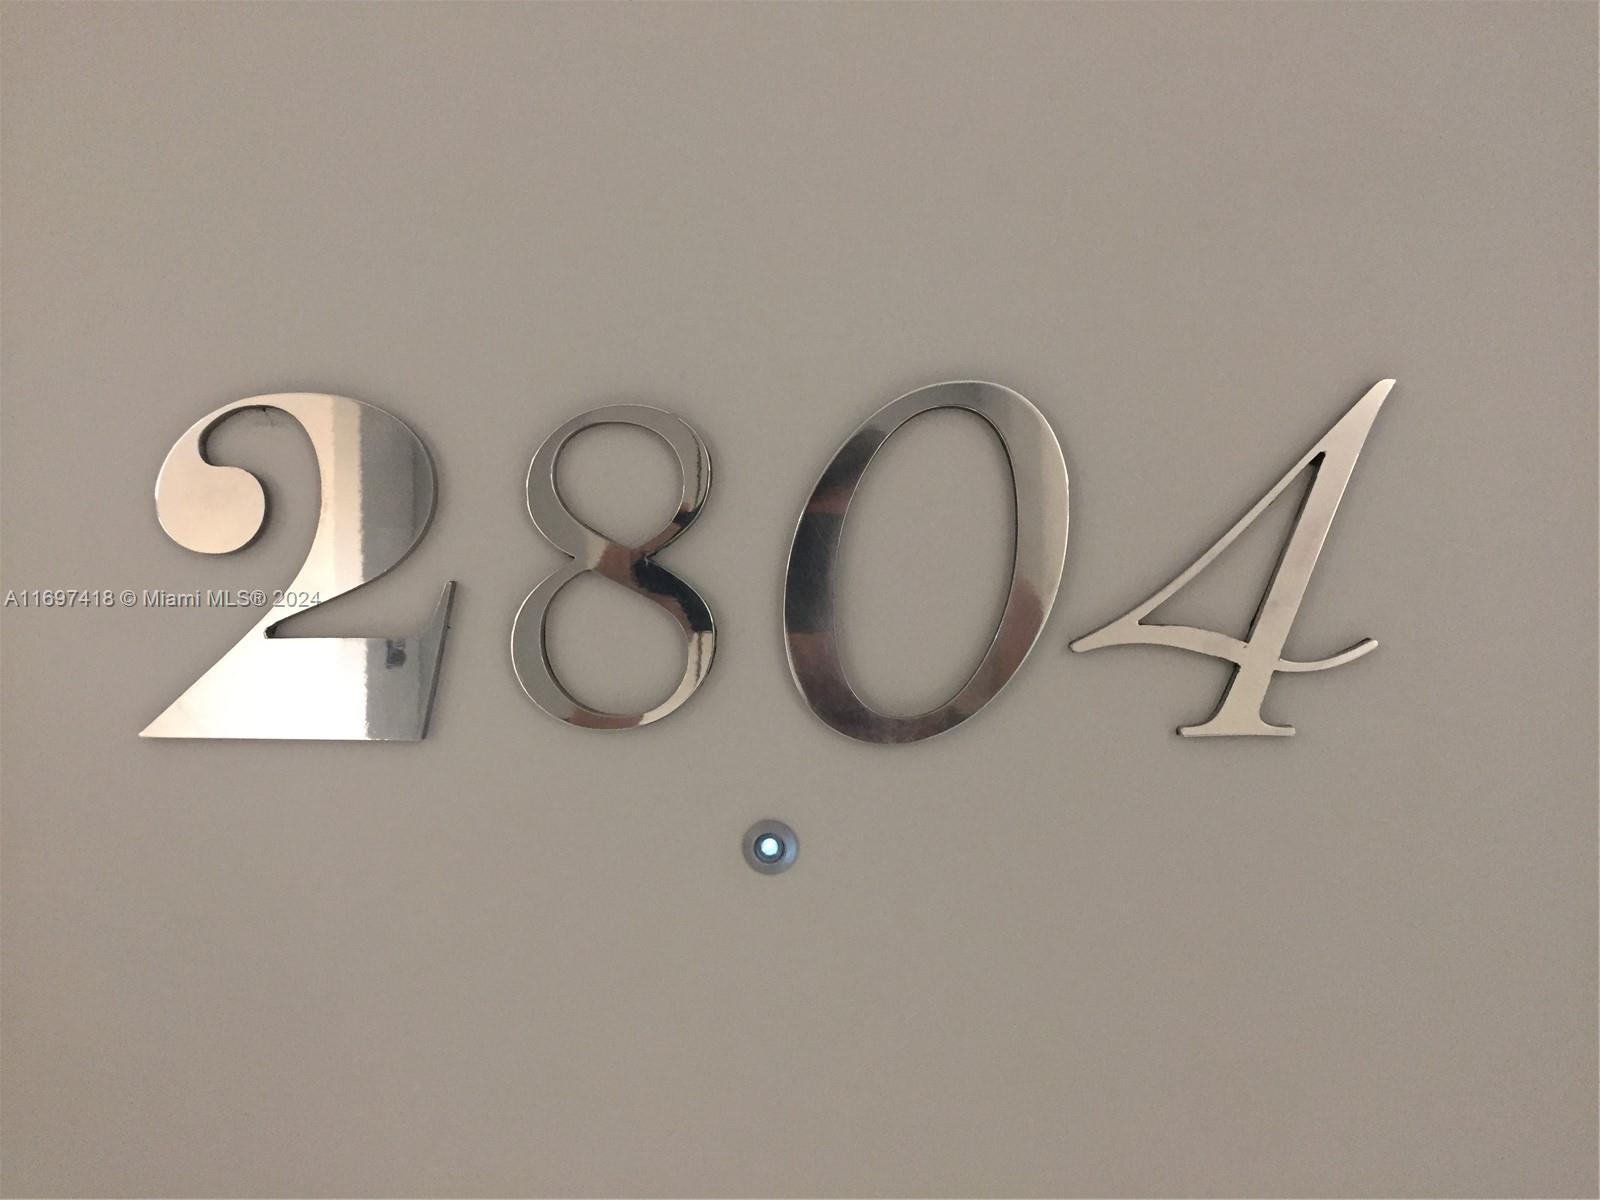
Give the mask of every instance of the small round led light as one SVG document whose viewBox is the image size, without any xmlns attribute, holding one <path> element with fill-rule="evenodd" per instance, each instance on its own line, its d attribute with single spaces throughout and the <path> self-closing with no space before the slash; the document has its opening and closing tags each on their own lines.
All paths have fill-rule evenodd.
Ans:
<svg viewBox="0 0 1600 1200">
<path fill-rule="evenodd" d="M 746 832 L 743 841 L 743 852 L 748 865 L 762 874 L 775 874 L 786 870 L 794 863 L 798 849 L 798 839 L 792 828 L 779 821 L 768 820 L 759 822 Z"/>
</svg>

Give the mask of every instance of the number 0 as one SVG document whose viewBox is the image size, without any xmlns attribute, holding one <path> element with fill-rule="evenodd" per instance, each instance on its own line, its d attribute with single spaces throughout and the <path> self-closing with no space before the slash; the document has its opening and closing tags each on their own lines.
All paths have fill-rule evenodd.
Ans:
<svg viewBox="0 0 1600 1200">
<path fill-rule="evenodd" d="M 906 394 L 878 411 L 850 436 L 825 469 L 801 515 L 790 552 L 784 596 L 786 650 L 793 678 L 812 711 L 831 728 L 857 740 L 875 743 L 913 743 L 952 729 L 982 709 L 1015 674 L 1035 643 L 1052 608 L 1062 577 L 1068 528 L 1068 478 L 1061 447 L 1045 416 L 1023 396 L 997 384 L 973 381 L 935 384 Z M 927 412 L 947 408 L 962 409 L 983 418 L 998 436 L 1010 464 L 1016 515 L 1013 565 L 1009 591 L 992 642 L 971 677 L 949 701 L 918 716 L 896 717 L 872 710 L 854 691 L 844 673 L 838 649 L 834 595 L 840 537 L 852 497 L 873 457 L 887 440 L 907 422 Z"/>
</svg>

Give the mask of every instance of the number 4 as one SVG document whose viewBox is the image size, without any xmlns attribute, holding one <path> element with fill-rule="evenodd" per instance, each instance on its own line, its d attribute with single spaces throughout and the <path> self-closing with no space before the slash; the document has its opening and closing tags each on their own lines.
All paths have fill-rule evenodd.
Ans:
<svg viewBox="0 0 1600 1200">
<path fill-rule="evenodd" d="M 1072 650 L 1081 652 L 1117 645 L 1150 644 L 1182 649 L 1235 663 L 1235 670 L 1212 717 L 1202 724 L 1178 728 L 1181 735 L 1192 737 L 1265 735 L 1292 736 L 1295 728 L 1265 723 L 1259 710 L 1276 672 L 1318 672 L 1356 660 L 1377 647 L 1377 642 L 1367 638 L 1337 654 L 1310 663 L 1283 659 L 1283 649 L 1347 484 L 1376 417 L 1395 382 L 1391 379 L 1377 383 L 1223 536 L 1168 585 L 1116 620 L 1070 644 Z M 1214 631 L 1179 625 L 1146 624 L 1144 619 L 1208 567 L 1307 468 L 1314 475 L 1246 638 L 1242 641 Z"/>
</svg>

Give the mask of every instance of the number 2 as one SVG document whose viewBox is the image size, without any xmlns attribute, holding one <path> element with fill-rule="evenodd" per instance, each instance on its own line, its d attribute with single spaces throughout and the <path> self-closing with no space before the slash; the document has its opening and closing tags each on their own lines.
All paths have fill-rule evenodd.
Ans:
<svg viewBox="0 0 1600 1200">
<path fill-rule="evenodd" d="M 398 565 L 420 540 L 434 511 L 435 473 L 424 445 L 404 422 L 377 407 L 341 396 L 301 393 L 257 396 L 221 407 L 194 423 L 171 448 L 157 478 L 156 498 L 159 523 L 175 542 L 199 553 L 224 554 L 244 548 L 258 534 L 266 519 L 266 495 L 257 477 L 239 468 L 214 464 L 205 457 L 206 438 L 229 416 L 246 409 L 280 410 L 300 424 L 312 442 L 320 477 L 320 508 L 316 531 L 304 563 L 285 591 L 323 602 L 361 587 Z M 271 610 L 142 732 L 143 737 L 418 741 L 424 735 L 432 703 L 454 587 L 448 583 L 423 633 L 407 638 L 275 638 L 276 628 L 312 603 L 286 614 Z"/>
</svg>

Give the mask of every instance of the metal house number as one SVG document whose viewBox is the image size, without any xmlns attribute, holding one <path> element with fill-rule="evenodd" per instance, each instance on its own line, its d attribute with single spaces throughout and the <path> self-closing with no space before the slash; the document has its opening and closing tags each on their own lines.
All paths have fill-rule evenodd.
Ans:
<svg viewBox="0 0 1600 1200">
<path fill-rule="evenodd" d="M 793 538 L 784 589 L 784 637 L 793 681 L 811 711 L 834 731 L 868 743 L 910 743 L 944 733 L 979 713 L 1017 673 L 1042 632 L 1060 587 L 1068 535 L 1069 489 L 1063 450 L 1047 418 L 1025 397 L 996 383 L 967 381 L 933 384 L 902 396 L 867 418 L 829 461 L 801 512 Z M 510 646 L 513 672 L 530 701 L 562 722 L 593 729 L 632 729 L 658 721 L 687 703 L 711 670 L 717 637 L 711 610 L 696 589 L 656 560 L 693 522 L 710 495 L 711 461 L 703 440 L 684 420 L 657 408 L 623 404 L 594 410 L 562 425 L 535 452 L 527 478 L 528 512 L 538 533 L 572 560 L 529 591 L 513 619 Z M 907 422 L 936 409 L 961 409 L 981 417 L 1006 452 L 1016 504 L 1009 591 L 988 648 L 968 680 L 947 701 L 917 716 L 890 716 L 871 709 L 851 687 L 839 655 L 834 591 L 840 541 L 853 495 L 878 451 Z M 1209 719 L 1178 729 L 1184 737 L 1293 735 L 1294 728 L 1266 723 L 1260 708 L 1277 673 L 1323 671 L 1354 661 L 1377 647 L 1371 638 L 1316 661 L 1286 660 L 1284 647 L 1358 457 L 1395 380 L 1375 384 L 1221 537 L 1168 584 L 1111 622 L 1071 642 L 1074 652 L 1140 644 L 1169 647 L 1228 661 L 1234 671 Z M 245 409 L 275 409 L 296 421 L 311 438 L 320 478 L 320 515 L 308 556 L 288 588 L 312 606 L 363 586 L 399 564 L 422 539 L 434 508 L 435 474 L 427 450 L 409 427 L 384 410 L 343 396 L 304 393 L 260 396 L 225 405 L 195 422 L 169 451 L 155 484 L 158 519 L 170 538 L 193 551 L 223 555 L 249 545 L 267 521 L 265 492 L 254 474 L 207 459 L 207 439 L 226 418 Z M 275 634 L 290 617 L 269 612 L 142 731 L 144 737 L 414 741 L 424 737 L 438 679 L 453 592 L 449 582 L 424 630 L 405 638 L 281 638 Z M 545 645 L 547 607 L 566 583 L 591 572 L 662 607 L 686 639 L 684 676 L 667 700 L 642 713 L 608 713 L 585 704 L 556 676 Z M 556 462 L 565 444 L 580 431 L 600 424 L 633 424 L 662 438 L 676 457 L 682 479 L 681 502 L 660 531 L 637 546 L 624 545 L 582 523 L 565 504 L 556 485 Z M 1293 482 L 1309 472 L 1310 483 L 1246 637 L 1148 621 L 1149 616 L 1214 562 Z"/>
</svg>

